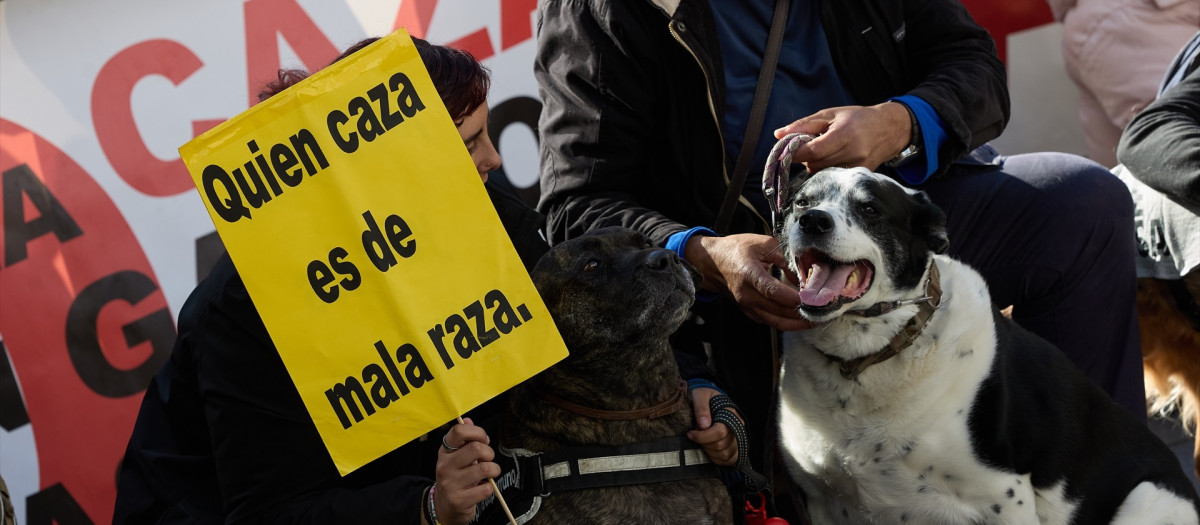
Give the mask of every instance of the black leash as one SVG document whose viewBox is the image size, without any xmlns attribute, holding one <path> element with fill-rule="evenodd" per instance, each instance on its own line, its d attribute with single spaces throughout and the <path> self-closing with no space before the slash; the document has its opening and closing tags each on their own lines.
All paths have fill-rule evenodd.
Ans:
<svg viewBox="0 0 1200 525">
<path fill-rule="evenodd" d="M 769 483 L 767 478 L 753 469 L 750 462 L 749 445 L 749 436 L 741 419 L 732 410 L 740 410 L 734 402 L 727 396 L 723 394 L 718 394 L 710 399 L 710 409 L 714 423 L 723 423 L 734 433 L 738 448 L 738 460 L 735 468 L 742 476 L 746 494 L 758 493 L 769 489 Z"/>
<path fill-rule="evenodd" d="M 790 0 L 777 0 L 759 74 L 745 133 L 729 184 L 714 225 L 713 230 L 722 236 L 726 234 L 739 198 L 742 194 L 752 158 L 757 145 L 763 124 L 783 39 L 783 35 L 790 4 Z"/>
</svg>

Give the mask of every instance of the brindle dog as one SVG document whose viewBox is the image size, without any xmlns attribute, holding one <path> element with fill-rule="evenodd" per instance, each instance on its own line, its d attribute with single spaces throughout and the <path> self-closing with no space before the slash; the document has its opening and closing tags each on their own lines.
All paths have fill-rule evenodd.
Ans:
<svg viewBox="0 0 1200 525">
<path fill-rule="evenodd" d="M 693 412 L 686 398 L 671 412 L 660 417 L 625 420 L 607 420 L 581 415 L 561 407 L 548 399 L 556 398 L 592 409 L 607 411 L 633 411 L 661 404 L 679 394 L 681 379 L 668 339 L 687 317 L 695 292 L 696 277 L 691 268 L 671 251 L 653 247 L 643 235 L 623 228 L 608 228 L 556 245 L 530 273 L 571 353 L 567 358 L 513 390 L 502 445 L 546 453 L 566 447 L 597 445 L 625 445 L 684 435 L 693 425 Z M 546 496 L 531 523 L 616 524 L 642 523 L 667 524 L 732 524 L 731 502 L 723 483 L 714 477 L 677 481 L 568 491 Z"/>
</svg>

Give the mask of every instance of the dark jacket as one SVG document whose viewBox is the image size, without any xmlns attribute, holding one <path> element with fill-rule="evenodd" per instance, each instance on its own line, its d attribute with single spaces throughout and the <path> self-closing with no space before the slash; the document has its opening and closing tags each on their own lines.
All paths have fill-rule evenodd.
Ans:
<svg viewBox="0 0 1200 525">
<path fill-rule="evenodd" d="M 535 67 L 544 106 L 539 127 L 541 138 L 541 211 L 548 216 L 551 242 L 578 235 L 589 228 L 618 224 L 639 229 L 661 245 L 670 234 L 695 226 L 712 226 L 734 160 L 724 155 L 719 113 L 725 100 L 723 68 L 712 14 L 706 0 L 548 0 L 539 4 L 538 50 Z M 935 109 L 943 121 L 949 138 L 939 153 L 941 172 L 954 160 L 1000 134 L 1010 114 L 1004 66 L 996 56 L 994 43 L 957 0 L 822 0 L 822 20 L 836 68 L 853 101 L 861 105 L 873 105 L 902 94 L 918 95 Z M 731 232 L 763 232 L 765 223 L 743 204 Z"/>
<path fill-rule="evenodd" d="M 432 483 L 440 435 L 414 441 L 343 477 L 339 475 L 232 262 L 226 254 L 191 295 L 180 312 L 177 341 L 169 361 L 148 386 L 120 471 L 113 524 L 220 523 L 417 523 L 422 490 Z M 548 249 L 539 232 L 541 217 L 514 197 L 497 194 L 489 189 L 493 202 L 527 269 Z M 504 406 L 501 395 L 467 414 L 493 435 L 497 433 Z"/>
<path fill-rule="evenodd" d="M 1117 152 L 1120 162 L 1126 165 L 1134 177 L 1192 211 L 1200 214 L 1200 54 L 1189 63 L 1180 65 L 1186 72 L 1182 80 L 1166 91 L 1130 121 L 1122 134 Z M 1199 34 L 1192 41 L 1200 40 Z"/>
<path fill-rule="evenodd" d="M 723 67 L 713 16 L 706 0 L 545 0 L 539 3 L 536 70 L 543 106 L 539 127 L 541 150 L 541 211 L 547 215 L 551 243 L 578 236 L 589 229 L 617 225 L 635 228 L 662 246 L 670 235 L 695 226 L 712 227 L 727 186 L 734 159 L 725 155 L 721 127 L 725 92 Z M 1010 114 L 1005 71 L 987 31 L 975 24 L 959 0 L 820 0 L 822 20 L 838 75 L 856 103 L 870 106 L 904 94 L 915 94 L 930 104 L 943 120 L 948 137 L 938 154 L 942 173 L 952 161 L 1001 134 Z M 766 436 L 777 364 L 770 331 L 749 321 L 729 299 L 697 302 L 692 319 L 672 339 L 684 377 L 704 376 L 707 360 L 718 381 L 741 407 L 755 447 L 772 441 Z M 769 225 L 743 197 L 728 232 L 769 233 Z M 751 460 L 761 469 L 764 450 L 751 450 Z"/>
</svg>

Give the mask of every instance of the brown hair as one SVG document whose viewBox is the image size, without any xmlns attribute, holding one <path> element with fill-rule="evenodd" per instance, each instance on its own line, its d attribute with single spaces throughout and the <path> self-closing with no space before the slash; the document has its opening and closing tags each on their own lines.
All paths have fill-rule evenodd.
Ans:
<svg viewBox="0 0 1200 525">
<path fill-rule="evenodd" d="M 411 37 L 447 110 L 456 124 L 485 102 L 490 86 L 490 71 L 466 51 L 430 43 L 423 39 Z M 257 96 L 261 102 L 306 78 L 309 74 L 301 69 L 279 69 L 277 80 L 267 83 Z M 342 59 L 377 41 L 379 37 L 370 37 L 348 47 L 334 62 Z"/>
</svg>

